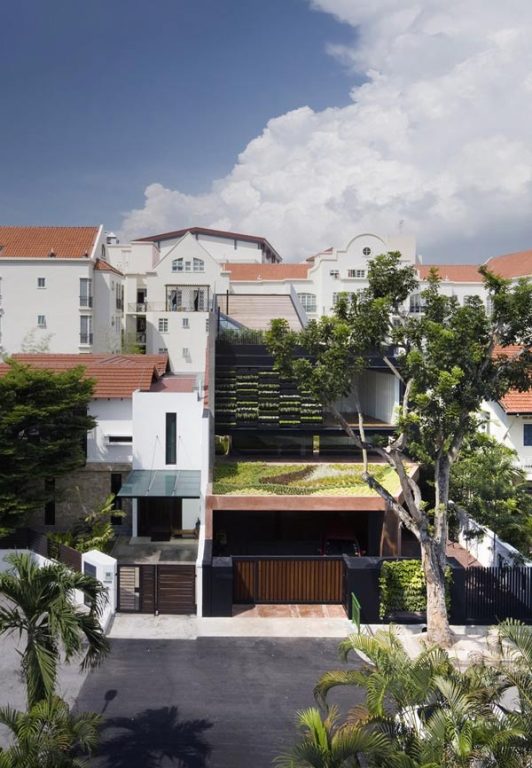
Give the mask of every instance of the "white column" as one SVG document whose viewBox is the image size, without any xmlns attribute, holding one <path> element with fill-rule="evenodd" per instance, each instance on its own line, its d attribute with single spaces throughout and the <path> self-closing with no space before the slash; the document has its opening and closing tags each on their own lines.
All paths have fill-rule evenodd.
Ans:
<svg viewBox="0 0 532 768">
<path fill-rule="evenodd" d="M 135 538 L 138 536 L 138 507 L 137 498 L 132 498 L 132 537 Z"/>
</svg>

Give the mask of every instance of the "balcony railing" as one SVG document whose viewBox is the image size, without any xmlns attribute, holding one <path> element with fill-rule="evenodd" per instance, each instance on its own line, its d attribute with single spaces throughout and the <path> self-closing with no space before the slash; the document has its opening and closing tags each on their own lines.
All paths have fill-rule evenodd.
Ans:
<svg viewBox="0 0 532 768">
<path fill-rule="evenodd" d="M 92 345 L 93 343 L 93 333 L 81 332 L 80 335 L 80 344 L 85 344 Z"/>
<path fill-rule="evenodd" d="M 150 301 L 141 303 L 128 303 L 128 313 L 141 314 L 148 312 L 208 312 L 211 308 L 212 299 L 209 286 L 199 285 L 177 285 L 175 286 L 167 286 L 167 298 L 165 302 L 154 302 Z"/>
<path fill-rule="evenodd" d="M 146 313 L 147 309 L 147 302 L 142 302 L 140 303 L 128 303 L 128 312 L 133 313 Z"/>
<path fill-rule="evenodd" d="M 80 295 L 79 300 L 79 306 L 82 307 L 86 308 L 87 307 L 92 308 L 93 304 L 93 297 L 91 296 L 84 295 Z"/>
</svg>

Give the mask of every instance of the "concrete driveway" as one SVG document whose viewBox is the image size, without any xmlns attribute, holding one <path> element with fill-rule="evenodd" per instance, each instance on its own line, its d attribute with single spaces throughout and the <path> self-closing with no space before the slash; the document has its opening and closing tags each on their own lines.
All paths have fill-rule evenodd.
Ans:
<svg viewBox="0 0 532 768">
<path fill-rule="evenodd" d="M 89 673 L 78 698 L 77 706 L 80 710 L 102 712 L 105 719 L 100 749 L 89 765 L 100 768 L 270 768 L 274 757 L 290 747 L 296 738 L 295 711 L 313 705 L 313 687 L 320 674 L 341 665 L 337 658 L 338 639 L 242 638 L 199 637 L 191 640 L 141 640 L 113 639 L 111 654 L 103 666 Z M 344 709 L 356 702 L 355 691 L 342 690 L 332 698 Z"/>
</svg>

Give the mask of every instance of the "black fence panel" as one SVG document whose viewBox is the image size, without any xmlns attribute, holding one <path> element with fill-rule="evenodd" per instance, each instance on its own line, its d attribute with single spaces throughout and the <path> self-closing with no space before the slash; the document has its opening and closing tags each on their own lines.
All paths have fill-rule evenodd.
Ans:
<svg viewBox="0 0 532 768">
<path fill-rule="evenodd" d="M 508 618 L 516 619 L 532 625 L 532 568 L 524 567 L 475 567 L 465 570 L 465 605 L 466 623 L 493 624 Z"/>
</svg>

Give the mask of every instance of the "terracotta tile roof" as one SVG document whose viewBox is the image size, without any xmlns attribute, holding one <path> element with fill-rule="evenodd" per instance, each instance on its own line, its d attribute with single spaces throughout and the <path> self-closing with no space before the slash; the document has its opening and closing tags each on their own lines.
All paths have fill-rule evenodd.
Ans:
<svg viewBox="0 0 532 768">
<path fill-rule="evenodd" d="M 197 377 L 189 374 L 172 374 L 164 377 L 155 382 L 151 388 L 151 391 L 160 392 L 165 391 L 183 393 L 191 393 L 195 391 L 197 384 Z"/>
<path fill-rule="evenodd" d="M 454 282 L 477 283 L 483 283 L 482 275 L 478 271 L 478 265 L 462 265 L 452 264 L 448 265 L 438 264 L 432 265 L 418 265 L 417 269 L 421 280 L 426 280 L 431 269 L 436 268 L 442 280 L 449 280 Z"/>
<path fill-rule="evenodd" d="M 231 273 L 231 281 L 283 280 L 298 279 L 306 279 L 308 275 L 308 271 L 311 265 L 307 263 L 267 264 L 263 263 L 239 263 L 227 262 L 223 265 L 223 269 Z"/>
<path fill-rule="evenodd" d="M 92 254 L 95 242 L 99 232 L 99 227 L 76 227 L 0 226 L 0 257 L 7 258 L 49 258 L 52 251 L 57 258 L 65 258 L 78 259 Z"/>
<path fill-rule="evenodd" d="M 489 269 L 504 278 L 513 278 L 527 276 L 532 276 L 532 250 L 526 251 L 507 254 L 495 257 L 488 260 L 487 265 Z"/>
<path fill-rule="evenodd" d="M 257 236 L 229 231 L 220 230 L 202 227 L 190 227 L 182 229 L 154 235 L 142 238 L 138 238 L 135 242 L 158 242 L 170 239 L 182 238 L 186 233 L 197 234 L 202 234 L 215 237 L 219 237 L 230 238 L 250 242 L 257 242 L 261 243 L 276 256 L 280 259 L 281 258 L 277 252 L 271 245 L 265 237 Z"/>
<path fill-rule="evenodd" d="M 528 414 L 532 413 L 532 389 L 525 392 L 520 392 L 516 390 L 512 390 L 501 399 L 500 403 L 505 412 L 509 414 Z"/>
<path fill-rule="evenodd" d="M 120 276 L 124 276 L 122 272 L 101 258 L 97 258 L 94 267 L 95 271 L 105 271 L 114 273 Z"/>
<path fill-rule="evenodd" d="M 18 362 L 40 368 L 59 372 L 81 365 L 85 367 L 87 377 L 96 379 L 94 398 L 130 398 L 135 390 L 149 391 L 154 383 L 165 373 L 168 367 L 168 355 L 116 355 L 94 354 L 21 354 L 12 355 Z M 6 364 L 0 364 L 0 375 L 5 375 L 9 368 Z"/>
</svg>

